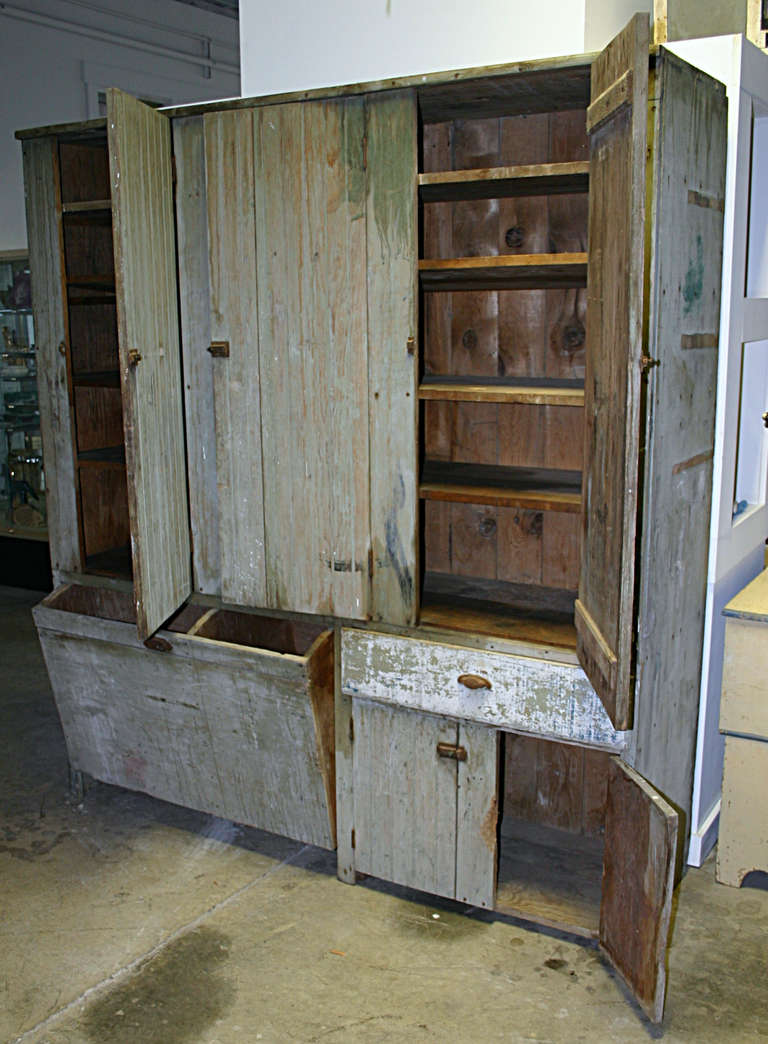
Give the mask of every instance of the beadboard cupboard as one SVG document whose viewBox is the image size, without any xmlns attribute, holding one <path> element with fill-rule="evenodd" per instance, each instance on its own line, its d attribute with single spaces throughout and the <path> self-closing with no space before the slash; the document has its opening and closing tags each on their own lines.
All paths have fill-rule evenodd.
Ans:
<svg viewBox="0 0 768 1044">
<path fill-rule="evenodd" d="M 712 457 L 725 153 L 723 88 L 662 49 L 649 54 L 648 17 L 638 15 L 597 59 L 573 58 L 157 111 L 111 89 L 106 121 L 21 132 L 24 156 L 54 571 L 59 588 L 34 611 L 75 771 L 328 847 L 336 846 L 342 880 L 368 874 L 596 939 L 654 1021 L 663 1015 L 666 942 L 679 847 L 687 832 L 700 669 Z"/>
</svg>

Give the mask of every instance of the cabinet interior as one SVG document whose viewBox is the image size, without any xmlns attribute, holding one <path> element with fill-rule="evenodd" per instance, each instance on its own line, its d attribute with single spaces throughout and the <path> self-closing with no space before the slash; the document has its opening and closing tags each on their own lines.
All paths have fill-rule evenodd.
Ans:
<svg viewBox="0 0 768 1044">
<path fill-rule="evenodd" d="M 502 732 L 498 866 L 496 909 L 505 913 L 561 927 L 589 937 L 597 935 L 600 913 L 609 754 L 604 751 Z"/>
<path fill-rule="evenodd" d="M 420 485 L 423 581 L 421 622 L 543 641 L 574 648 L 573 608 L 579 577 L 583 453 L 588 180 L 584 77 L 571 70 L 551 74 L 547 86 L 524 77 L 509 78 L 507 92 L 457 104 L 423 102 L 419 177 L 421 326 L 420 385 Z"/>
<path fill-rule="evenodd" d="M 114 265 L 107 142 L 103 133 L 83 139 L 61 140 L 58 147 L 62 226 L 62 236 L 68 327 L 67 363 L 77 479 L 77 500 L 82 572 L 131 578 L 130 534 L 119 370 Z"/>
</svg>

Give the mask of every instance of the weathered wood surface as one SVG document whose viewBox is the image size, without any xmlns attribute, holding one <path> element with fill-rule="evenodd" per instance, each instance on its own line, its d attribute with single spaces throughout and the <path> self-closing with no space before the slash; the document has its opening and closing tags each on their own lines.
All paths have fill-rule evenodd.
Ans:
<svg viewBox="0 0 768 1044">
<path fill-rule="evenodd" d="M 768 742 L 727 735 L 725 741 L 722 802 L 720 814 L 716 878 L 723 884 L 739 887 L 748 873 L 756 869 L 768 874 L 768 813 L 765 800 L 765 790 L 760 781 L 768 780 Z"/>
<path fill-rule="evenodd" d="M 213 359 L 216 462 L 218 489 L 218 532 L 222 598 L 236 604 L 267 605 L 267 559 L 262 452 L 262 427 L 263 405 L 259 343 L 259 300 L 257 268 L 257 240 L 268 234 L 266 228 L 257 227 L 255 208 L 253 117 L 250 109 L 204 116 L 210 295 L 210 340 L 228 342 L 230 356 Z M 287 437 L 284 417 L 280 435 Z"/>
<path fill-rule="evenodd" d="M 768 740 L 768 627 L 765 620 L 759 622 L 753 619 L 739 619 L 727 618 L 725 629 L 725 645 L 720 713 L 720 730 Z"/>
<path fill-rule="evenodd" d="M 516 196 L 547 195 L 563 193 L 586 192 L 588 188 L 589 163 L 584 160 L 570 163 L 547 163 L 465 170 L 428 172 L 419 175 L 419 194 L 423 202 L 450 201 Z"/>
<path fill-rule="evenodd" d="M 660 1022 L 663 1014 L 666 983 L 665 960 L 674 885 L 678 821 L 677 814 L 641 776 L 615 757 L 610 763 L 605 831 L 605 848 L 599 936 L 601 947 L 626 983 L 652 1022 Z"/>
<path fill-rule="evenodd" d="M 657 61 L 654 82 L 653 204 L 649 294 L 648 355 L 659 363 L 648 372 L 644 470 L 640 540 L 634 725 L 626 759 L 684 815 L 680 824 L 681 839 L 689 834 L 700 691 L 709 544 L 717 369 L 717 349 L 687 350 L 681 343 L 683 335 L 719 330 L 723 213 L 691 201 L 691 192 L 720 200 L 724 196 L 727 129 L 725 92 L 723 86 L 663 49 Z"/>
<path fill-rule="evenodd" d="M 614 731 L 600 702 L 580 668 L 561 663 L 471 649 L 451 645 L 347 628 L 342 631 L 341 687 L 345 694 L 505 729 L 615 750 L 622 749 L 626 737 Z M 457 680 L 460 675 L 477 674 L 487 678 L 492 687 L 471 690 Z"/>
<path fill-rule="evenodd" d="M 341 628 L 335 627 L 334 632 L 334 688 L 335 760 L 337 835 L 337 877 L 345 882 L 353 885 L 356 881 L 356 869 L 355 850 L 353 845 L 355 821 L 354 807 L 353 704 L 352 698 L 343 693 L 340 682 L 341 672 Z"/>
<path fill-rule="evenodd" d="M 455 722 L 430 715 L 410 713 L 400 707 L 389 707 L 359 699 L 353 699 L 354 845 L 355 864 L 358 871 L 434 894 L 454 898 L 456 889 L 457 761 L 438 757 L 436 751 L 437 743 L 457 744 L 459 729 Z"/>
<path fill-rule="evenodd" d="M 495 906 L 497 863 L 498 771 L 499 733 L 494 729 L 462 721 L 459 728 L 458 743 L 466 752 L 466 760 L 458 762 L 457 785 L 456 850 L 456 871 L 455 898 L 462 902 L 491 909 Z"/>
<path fill-rule="evenodd" d="M 26 206 L 35 335 L 38 358 L 38 382 L 41 432 L 46 471 L 48 478 L 46 494 L 47 518 L 52 569 L 55 585 L 62 571 L 75 571 L 81 569 L 81 563 L 74 454 L 74 435 L 67 370 L 67 355 L 69 339 L 65 292 L 62 233 L 59 212 L 61 205 L 56 141 L 50 137 L 24 141 L 23 148 Z"/>
<path fill-rule="evenodd" d="M 179 335 L 170 128 L 169 119 L 114 88 L 107 91 L 108 125 L 118 327 L 134 581 L 139 635 L 146 638 L 170 616 L 190 592 L 192 584 Z M 131 366 L 130 352 L 139 352 L 140 362 Z"/>
<path fill-rule="evenodd" d="M 418 220 L 416 195 L 417 119 L 415 93 L 405 92 L 366 99 L 367 183 L 366 222 L 367 244 L 367 277 L 371 560 L 371 619 L 406 625 L 416 621 L 418 594 L 418 500 L 416 495 L 418 403 L 417 396 L 418 340 L 417 293 Z"/>
<path fill-rule="evenodd" d="M 368 385 L 366 254 L 366 194 L 363 149 L 365 107 L 360 99 L 335 102 L 267 107 L 254 112 L 254 130 L 260 368 L 267 560 L 267 601 L 275 607 L 362 619 L 369 613 L 369 457 L 367 437 L 353 437 L 367 431 Z"/>
<path fill-rule="evenodd" d="M 172 645 L 169 652 L 148 651 L 139 641 L 131 623 L 88 617 L 42 605 L 35 608 L 35 617 L 73 768 L 101 780 L 327 848 L 334 847 L 333 805 L 329 803 L 329 773 L 332 769 L 332 689 L 331 634 L 320 637 L 305 657 L 230 645 L 220 641 L 163 631 L 160 635 Z"/>
<path fill-rule="evenodd" d="M 193 580 L 194 591 L 209 594 L 221 594 L 219 551 L 219 518 L 214 408 L 213 371 L 214 361 L 207 351 L 211 338 L 205 150 L 202 116 L 172 121 L 176 177 L 176 214 L 181 342 L 184 376 L 184 386 Z"/>
<path fill-rule="evenodd" d="M 602 840 L 568 833 L 564 830 L 524 821 L 505 814 L 501 827 L 500 850 L 496 906 L 499 912 L 589 938 L 594 938 L 598 935 L 603 851 Z"/>
<path fill-rule="evenodd" d="M 576 615 L 580 657 L 616 728 L 628 728 L 633 720 L 630 683 L 634 579 L 634 554 L 637 504 L 644 267 L 646 141 L 649 25 L 647 15 L 637 15 L 592 64 L 591 93 L 593 103 L 630 69 L 633 81 L 630 100 L 597 125 L 591 135 L 587 333 L 586 426 L 580 579 Z"/>
</svg>

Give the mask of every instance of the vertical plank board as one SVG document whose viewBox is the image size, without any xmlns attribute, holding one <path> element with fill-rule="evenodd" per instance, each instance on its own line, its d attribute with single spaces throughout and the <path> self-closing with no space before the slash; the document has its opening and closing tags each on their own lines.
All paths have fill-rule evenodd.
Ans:
<svg viewBox="0 0 768 1044">
<path fill-rule="evenodd" d="M 228 342 L 230 355 L 212 359 L 218 510 L 218 535 L 222 597 L 231 603 L 262 606 L 267 604 L 265 530 L 262 455 L 262 425 L 263 403 L 260 375 L 258 286 L 257 281 L 257 232 L 254 205 L 253 110 L 240 110 L 209 114 L 204 117 L 210 289 L 210 334 L 212 341 Z"/>
<path fill-rule="evenodd" d="M 466 761 L 458 762 L 458 784 L 456 834 L 456 875 L 455 898 L 461 902 L 492 909 L 495 904 L 497 861 L 498 775 L 499 732 L 492 728 L 462 722 L 459 728 L 459 743 L 466 751 Z"/>
<path fill-rule="evenodd" d="M 159 627 L 191 592 L 191 570 L 180 353 L 170 129 L 168 118 L 113 88 L 107 92 L 108 129 L 120 365 L 123 402 L 134 581 L 139 636 L 146 637 Z M 131 352 L 137 352 L 141 360 L 133 365 Z"/>
<path fill-rule="evenodd" d="M 631 674 L 640 403 L 644 268 L 646 139 L 649 24 L 647 15 L 637 15 L 593 63 L 591 81 L 592 100 L 587 119 L 591 137 L 589 228 L 585 466 L 582 503 L 582 539 L 580 583 L 575 615 L 579 659 L 617 728 L 629 728 L 632 719 Z"/>
<path fill-rule="evenodd" d="M 656 65 L 653 226 L 658 231 L 652 245 L 650 276 L 649 355 L 660 362 L 648 373 L 645 474 L 640 549 L 636 709 L 627 760 L 684 813 L 680 834 L 689 833 L 699 700 L 709 537 L 717 364 L 717 348 L 686 349 L 687 337 L 704 334 L 713 346 L 719 330 L 723 212 L 716 204 L 725 197 L 726 103 L 724 87 L 663 49 Z"/>
<path fill-rule="evenodd" d="M 366 101 L 367 180 L 367 284 L 369 404 L 370 420 L 371 618 L 403 625 L 416 622 L 418 596 L 418 544 L 417 447 L 418 408 L 417 393 L 418 350 L 416 261 L 418 256 L 417 181 L 417 119 L 415 91 L 371 95 Z"/>
<path fill-rule="evenodd" d="M 172 125 L 176 176 L 176 217 L 182 358 L 183 362 L 189 496 L 192 549 L 193 588 L 202 593 L 216 595 L 221 593 L 218 528 L 219 524 L 214 413 L 213 360 L 207 350 L 211 340 L 210 299 L 204 129 L 202 116 L 174 120 Z"/>
<path fill-rule="evenodd" d="M 353 749 L 354 779 L 355 859 L 357 870 L 397 883 L 451 898 L 455 897 L 456 879 L 457 761 L 438 757 L 436 751 L 438 742 L 457 743 L 458 725 L 446 719 L 353 699 L 354 738 Z"/>
<path fill-rule="evenodd" d="M 369 553 L 370 549 L 366 249 L 366 202 L 363 144 L 365 128 L 363 99 L 353 98 L 337 101 L 269 106 L 255 110 L 254 121 L 260 366 L 261 370 L 268 604 L 281 608 L 363 619 L 369 614 Z"/>
<path fill-rule="evenodd" d="M 599 936 L 601 946 L 652 1022 L 660 1022 L 663 1014 L 666 980 L 665 959 L 674 884 L 675 855 L 677 839 L 677 815 L 644 779 L 617 758 L 611 758 L 606 815 L 605 847 Z"/>
<path fill-rule="evenodd" d="M 337 842 L 337 877 L 346 883 L 354 884 L 356 880 L 356 861 L 353 841 L 355 825 L 354 798 L 353 719 L 353 699 L 341 691 L 341 629 L 337 626 L 334 633 L 334 716 L 335 738 L 335 766 Z"/>
<path fill-rule="evenodd" d="M 56 141 L 52 138 L 26 139 L 22 144 L 35 337 L 38 356 L 38 379 L 41 431 L 46 473 L 48 477 L 46 494 L 47 520 L 54 586 L 58 584 L 61 571 L 79 571 L 81 564 L 73 441 L 74 433 L 68 382 L 66 353 L 68 340 L 61 223 L 61 206 Z"/>
</svg>

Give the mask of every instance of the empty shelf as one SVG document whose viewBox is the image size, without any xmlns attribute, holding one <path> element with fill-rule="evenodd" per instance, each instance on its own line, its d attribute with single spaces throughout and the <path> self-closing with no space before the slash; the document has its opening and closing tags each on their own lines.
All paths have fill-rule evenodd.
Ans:
<svg viewBox="0 0 768 1044">
<path fill-rule="evenodd" d="M 563 253 L 496 255 L 488 257 L 471 257 L 419 260 L 419 272 L 423 289 L 429 291 L 442 291 L 559 288 L 585 287 L 587 277 L 587 253 Z"/>
<path fill-rule="evenodd" d="M 419 186 L 421 199 L 424 203 L 584 192 L 588 191 L 589 179 L 589 161 L 578 162 L 537 164 L 466 170 L 432 172 L 419 175 Z"/>
</svg>

